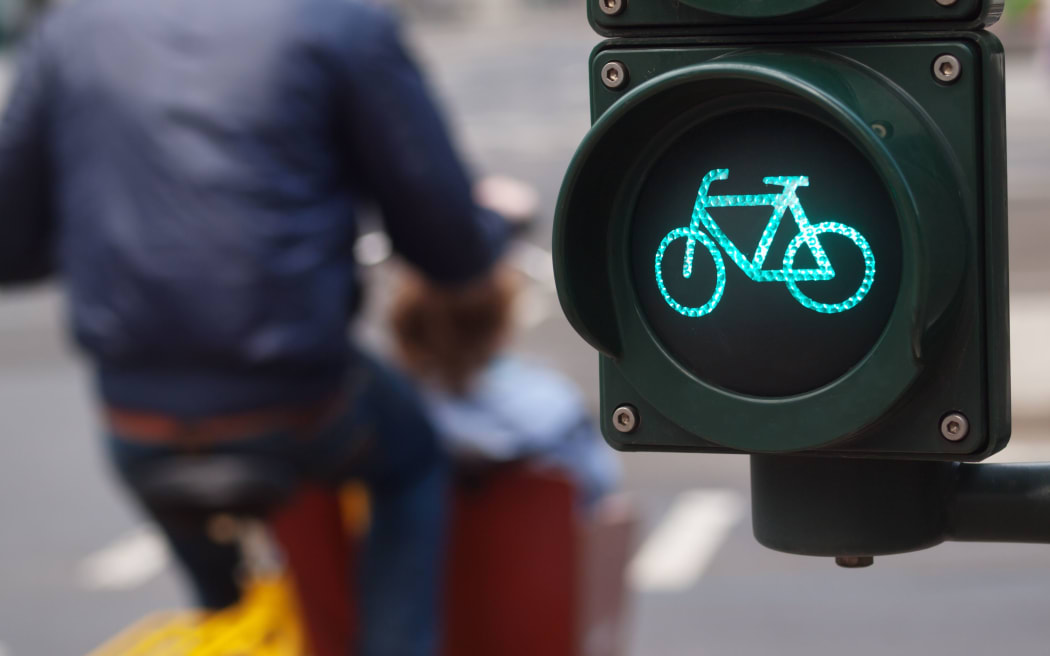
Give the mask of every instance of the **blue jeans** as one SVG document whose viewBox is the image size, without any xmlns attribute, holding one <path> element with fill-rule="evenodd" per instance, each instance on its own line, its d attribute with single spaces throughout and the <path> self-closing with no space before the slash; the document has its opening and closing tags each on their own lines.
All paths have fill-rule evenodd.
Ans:
<svg viewBox="0 0 1050 656">
<path fill-rule="evenodd" d="M 346 411 L 307 438 L 284 430 L 221 442 L 207 452 L 271 457 L 294 465 L 304 479 L 336 485 L 350 479 L 365 481 L 371 491 L 372 513 L 370 532 L 360 567 L 361 656 L 432 656 L 438 652 L 438 614 L 447 516 L 448 468 L 434 431 L 410 382 L 393 370 L 363 355 L 349 377 L 350 397 Z M 240 594 L 235 577 L 240 558 L 237 547 L 211 542 L 203 528 L 165 522 L 157 517 L 173 549 L 193 582 L 201 604 L 209 608 L 221 608 L 236 602 Z M 130 484 L 135 468 L 182 452 L 178 445 L 152 445 L 131 435 L 111 435 L 109 443 L 116 468 Z"/>
</svg>

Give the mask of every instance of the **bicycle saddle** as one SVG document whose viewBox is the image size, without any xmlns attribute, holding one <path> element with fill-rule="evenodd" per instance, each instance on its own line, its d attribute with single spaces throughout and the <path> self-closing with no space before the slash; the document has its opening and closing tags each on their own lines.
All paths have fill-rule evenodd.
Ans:
<svg viewBox="0 0 1050 656">
<path fill-rule="evenodd" d="M 152 511 L 160 514 L 199 517 L 222 513 L 239 516 L 262 517 L 291 495 L 298 483 L 293 468 L 275 460 L 249 456 L 209 455 L 205 456 L 176 456 L 145 465 L 129 476 L 129 481 Z"/>
</svg>

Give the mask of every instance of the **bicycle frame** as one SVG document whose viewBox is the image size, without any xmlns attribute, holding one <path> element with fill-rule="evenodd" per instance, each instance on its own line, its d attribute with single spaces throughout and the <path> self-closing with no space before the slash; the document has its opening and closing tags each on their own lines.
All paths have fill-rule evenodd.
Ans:
<svg viewBox="0 0 1050 656">
<path fill-rule="evenodd" d="M 739 195 L 710 196 L 709 192 L 712 182 L 726 180 L 730 177 L 728 168 L 710 171 L 703 179 L 693 211 L 690 226 L 697 231 L 702 225 L 737 266 L 754 282 L 825 281 L 835 278 L 835 272 L 808 219 L 797 195 L 797 188 L 809 186 L 809 179 L 805 176 L 766 177 L 762 180 L 764 184 L 784 187 L 780 194 Z M 718 225 L 707 210 L 714 207 L 754 207 L 759 206 L 773 206 L 773 212 L 762 234 L 753 258 L 750 262 Z M 801 234 L 819 266 L 815 269 L 792 269 L 764 270 L 763 266 L 785 212 L 790 209 Z M 683 267 L 683 276 L 687 279 L 691 277 L 696 239 L 688 236 Z"/>
</svg>

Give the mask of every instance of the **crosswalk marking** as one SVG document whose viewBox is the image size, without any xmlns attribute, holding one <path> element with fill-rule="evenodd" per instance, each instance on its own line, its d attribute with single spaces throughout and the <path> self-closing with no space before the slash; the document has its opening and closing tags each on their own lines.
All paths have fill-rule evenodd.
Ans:
<svg viewBox="0 0 1050 656">
<path fill-rule="evenodd" d="M 745 505 L 741 495 L 731 490 L 697 489 L 681 493 L 656 529 L 651 534 L 630 564 L 628 574 L 631 583 L 636 590 L 644 592 L 673 592 L 688 589 L 698 580 L 732 529 L 744 515 Z"/>
<path fill-rule="evenodd" d="M 1021 419 L 1050 417 L 1050 341 L 1050 294 L 1025 293 L 1012 295 L 1010 300 L 1012 404 L 1015 417 Z"/>
<path fill-rule="evenodd" d="M 77 568 L 76 579 L 81 586 L 93 590 L 125 590 L 134 588 L 144 584 L 157 575 L 167 566 L 169 555 L 164 539 L 152 527 L 142 526 L 133 530 L 110 545 L 84 559 Z"/>
<path fill-rule="evenodd" d="M 1050 435 L 1042 434 L 1036 439 L 1020 439 L 1014 438 L 1007 447 L 987 460 L 988 463 L 1050 462 Z"/>
<path fill-rule="evenodd" d="M 511 264 L 514 268 L 547 291 L 556 292 L 552 253 L 548 250 L 525 240 L 518 240 L 514 245 L 508 255 Z"/>
</svg>

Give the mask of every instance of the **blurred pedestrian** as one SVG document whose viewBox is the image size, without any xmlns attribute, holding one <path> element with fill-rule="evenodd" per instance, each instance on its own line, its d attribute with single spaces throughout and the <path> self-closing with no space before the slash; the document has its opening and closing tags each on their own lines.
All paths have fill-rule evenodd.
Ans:
<svg viewBox="0 0 1050 656">
<path fill-rule="evenodd" d="M 395 22 L 384 10 L 351 0 L 86 0 L 59 7 L 28 39 L 0 132 L 0 280 L 12 285 L 58 273 L 68 289 L 72 333 L 93 362 L 114 461 L 134 492 L 141 492 L 142 473 L 155 463 L 189 453 L 249 454 L 294 466 L 298 475 L 335 484 L 360 476 L 372 487 L 373 522 L 362 575 L 362 655 L 435 653 L 445 477 L 444 460 L 412 384 L 347 342 L 346 326 L 354 295 L 355 201 L 376 200 L 395 248 L 438 288 L 451 290 L 486 274 L 501 249 L 505 228 L 498 216 L 478 208 L 471 199 L 471 186 L 416 66 L 406 53 Z M 234 556 L 199 531 L 162 524 L 207 608 L 234 604 L 241 591 L 229 573 Z"/>
<path fill-rule="evenodd" d="M 564 473 L 577 489 L 580 510 L 585 513 L 617 486 L 620 468 L 611 449 L 605 444 L 578 388 L 558 372 L 505 352 L 512 330 L 513 308 L 518 289 L 518 278 L 507 269 L 499 269 L 488 280 L 480 282 L 467 292 L 451 293 L 415 276 L 406 275 L 392 308 L 392 325 L 399 359 L 423 382 L 423 394 L 438 431 L 457 465 L 466 470 L 508 463 L 523 463 Z"/>
</svg>

